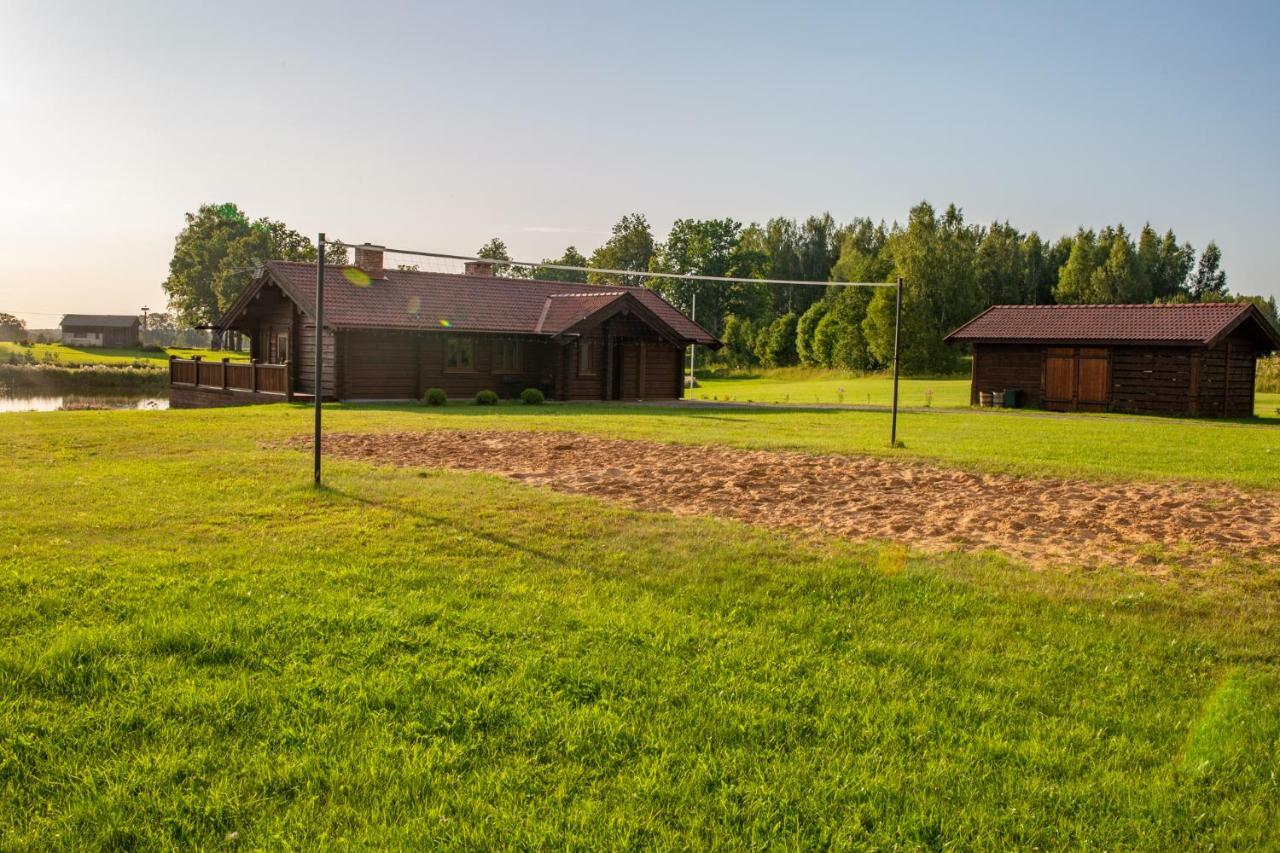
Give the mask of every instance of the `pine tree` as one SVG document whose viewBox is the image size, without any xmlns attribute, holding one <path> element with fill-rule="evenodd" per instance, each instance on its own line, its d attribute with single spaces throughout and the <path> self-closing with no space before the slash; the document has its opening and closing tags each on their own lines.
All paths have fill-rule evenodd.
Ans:
<svg viewBox="0 0 1280 853">
<path fill-rule="evenodd" d="M 1190 287 L 1191 296 L 1196 300 L 1202 302 L 1223 300 L 1229 296 L 1225 271 L 1220 270 L 1221 252 L 1215 242 L 1210 241 L 1202 253 Z"/>
</svg>

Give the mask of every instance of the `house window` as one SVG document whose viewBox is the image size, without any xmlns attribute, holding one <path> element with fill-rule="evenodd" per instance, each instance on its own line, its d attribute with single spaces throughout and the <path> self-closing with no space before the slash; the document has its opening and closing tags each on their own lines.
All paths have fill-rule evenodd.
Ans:
<svg viewBox="0 0 1280 853">
<path fill-rule="evenodd" d="M 288 331 L 279 331 L 276 336 L 276 363 L 285 363 L 289 361 L 290 353 L 290 337 Z"/>
<path fill-rule="evenodd" d="M 593 376 L 598 374 L 598 342 L 589 340 L 580 340 L 579 345 L 579 363 L 578 372 L 580 376 Z"/>
<path fill-rule="evenodd" d="M 521 347 L 519 341 L 508 339 L 496 339 L 493 345 L 493 373 L 515 373 L 521 370 Z"/>
<path fill-rule="evenodd" d="M 452 372 L 469 372 L 474 371 L 474 340 L 468 337 L 448 336 L 446 340 L 446 351 L 445 370 Z"/>
</svg>

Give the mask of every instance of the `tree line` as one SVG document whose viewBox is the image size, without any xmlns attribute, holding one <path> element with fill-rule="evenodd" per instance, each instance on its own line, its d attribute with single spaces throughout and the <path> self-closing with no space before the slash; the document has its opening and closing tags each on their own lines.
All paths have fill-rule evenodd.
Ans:
<svg viewBox="0 0 1280 853">
<path fill-rule="evenodd" d="M 562 281 L 651 287 L 680 309 L 691 313 L 696 294 L 697 320 L 726 344 L 712 359 L 728 367 L 805 365 L 867 372 L 887 367 L 892 357 L 894 289 L 718 282 L 628 275 L 625 271 L 816 282 L 888 282 L 904 278 L 902 367 L 912 373 L 946 373 L 957 369 L 961 353 L 943 343 L 944 336 L 991 304 L 1194 302 L 1251 299 L 1275 320 L 1275 300 L 1231 295 L 1218 246 L 1210 241 L 1199 254 L 1170 229 L 1160 233 L 1148 223 L 1134 236 L 1122 225 L 1087 229 L 1050 241 L 1001 221 L 984 226 L 967 223 L 960 208 L 952 204 L 940 213 L 926 201 L 912 208 L 904 225 L 862 218 L 838 224 L 829 213 L 800 220 L 781 217 L 746 225 L 732 219 L 677 219 L 663 241 L 658 239 L 643 213 L 623 215 L 606 241 L 587 256 L 573 246 L 533 270 L 497 265 L 498 274 Z M 165 288 L 178 318 L 192 325 L 212 323 L 253 278 L 249 273 L 265 259 L 315 260 L 316 247 L 308 238 L 271 219 L 250 220 L 234 205 L 206 205 L 191 215 L 178 239 Z M 476 255 L 498 261 L 511 260 L 505 243 L 495 236 Z M 345 250 L 331 248 L 328 263 L 346 263 Z M 549 265 L 595 268 L 589 272 L 555 269 Z"/>
<path fill-rule="evenodd" d="M 1275 321 L 1275 300 L 1231 295 L 1219 247 L 1212 241 L 1199 254 L 1170 229 L 1162 234 L 1146 223 L 1135 238 L 1121 225 L 1086 230 L 1048 242 L 1034 231 L 1024 233 L 1006 221 L 983 226 L 967 223 L 955 204 L 940 213 L 924 201 L 911 209 L 906 223 L 888 225 L 862 217 L 840 225 L 828 213 L 799 221 L 782 217 L 745 226 L 732 219 L 677 219 L 665 241 L 658 241 L 643 214 L 630 214 L 617 222 L 609 239 L 587 259 L 573 245 L 550 263 L 608 269 L 823 282 L 888 282 L 904 278 L 902 366 L 907 371 L 944 373 L 955 370 L 963 353 L 943 343 L 944 336 L 980 311 L 994 304 L 1043 304 L 1200 302 L 1250 298 Z M 711 360 L 733 367 L 804 365 L 868 372 L 888 366 L 892 357 L 895 295 L 892 288 L 825 287 L 708 282 L 595 273 L 576 273 L 544 268 L 532 271 L 539 278 L 650 286 L 683 311 L 691 312 L 696 294 L 697 320 L 726 344 Z M 479 250 L 480 256 L 509 260 L 504 243 L 496 237 Z"/>
</svg>

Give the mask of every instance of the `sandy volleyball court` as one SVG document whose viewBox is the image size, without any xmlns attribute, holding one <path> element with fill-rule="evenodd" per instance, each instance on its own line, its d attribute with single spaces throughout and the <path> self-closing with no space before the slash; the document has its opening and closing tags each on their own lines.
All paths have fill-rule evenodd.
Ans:
<svg viewBox="0 0 1280 853">
<path fill-rule="evenodd" d="M 1126 565 L 1158 573 L 1173 565 L 1206 567 L 1223 560 L 1244 558 L 1280 564 L 1280 495 L 1212 485 L 1180 483 L 1114 483 L 975 473 L 926 464 L 875 458 L 661 444 L 558 432 L 440 431 L 417 433 L 326 435 L 326 451 L 338 457 L 402 466 L 488 472 L 567 493 L 588 495 L 642 509 L 686 515 L 713 515 L 750 523 L 862 540 L 894 540 L 927 551 L 995 549 L 1038 566 Z M 290 446 L 309 447 L 310 437 L 298 437 Z"/>
</svg>

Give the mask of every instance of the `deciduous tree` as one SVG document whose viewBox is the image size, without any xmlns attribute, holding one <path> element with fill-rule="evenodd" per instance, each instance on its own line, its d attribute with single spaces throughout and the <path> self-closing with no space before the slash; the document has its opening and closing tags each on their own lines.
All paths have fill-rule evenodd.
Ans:
<svg viewBox="0 0 1280 853">
<path fill-rule="evenodd" d="M 891 234 L 887 248 L 894 262 L 893 276 L 905 279 L 902 312 L 901 365 L 908 372 L 950 372 L 959 362 L 960 352 L 942 342 L 945 335 L 969 319 L 981 304 L 974 278 L 974 259 L 979 235 L 978 230 L 965 224 L 962 212 L 952 204 L 940 218 L 926 201 L 911 209 L 907 226 Z M 891 363 L 893 353 L 895 296 L 893 288 L 883 288 L 872 297 L 863 326 L 871 353 L 881 364 Z"/>
<path fill-rule="evenodd" d="M 186 224 L 176 239 L 168 276 L 163 285 L 170 305 L 184 326 L 208 325 L 216 321 L 253 279 L 254 272 L 269 260 L 312 261 L 316 260 L 316 247 L 310 240 L 282 223 L 265 217 L 251 222 L 235 204 L 202 204 L 197 212 L 185 214 Z M 346 263 L 346 248 L 330 245 L 326 252 L 326 263 Z"/>
<path fill-rule="evenodd" d="M 533 273 L 533 278 L 543 280 L 582 283 L 587 282 L 587 273 L 582 271 L 556 269 L 548 267 L 536 267 Z M 544 259 L 543 263 L 568 266 L 586 267 L 589 261 L 571 244 L 565 251 L 561 257 L 556 259 Z"/>
<path fill-rule="evenodd" d="M 645 216 L 639 213 L 626 215 L 614 225 L 610 239 L 593 253 L 590 265 L 602 269 L 631 270 L 645 271 L 649 269 L 656 247 L 651 228 Z M 621 284 L 631 286 L 641 286 L 646 282 L 642 276 L 621 276 L 613 274 L 592 272 L 588 280 L 598 283 Z"/>
</svg>

